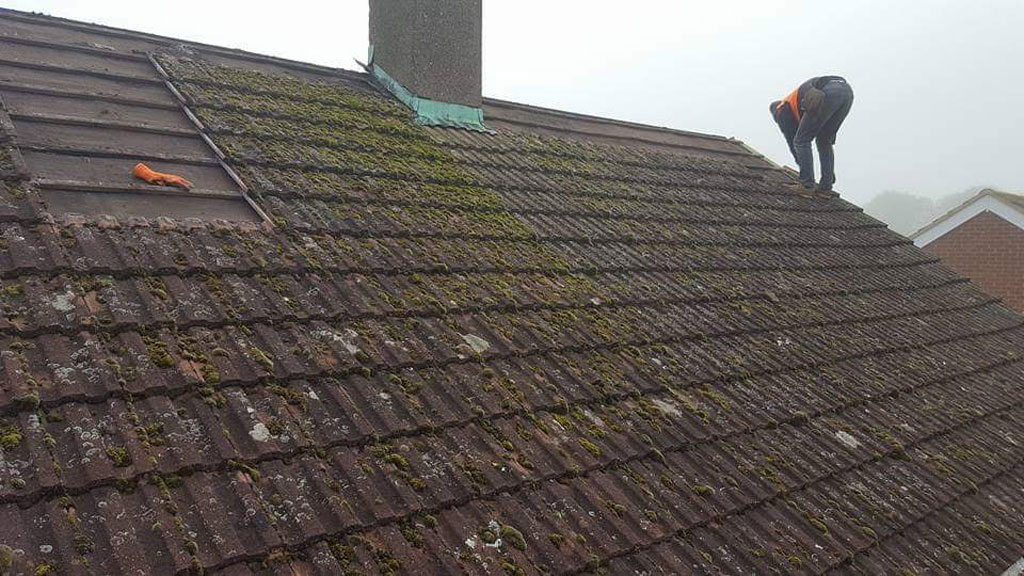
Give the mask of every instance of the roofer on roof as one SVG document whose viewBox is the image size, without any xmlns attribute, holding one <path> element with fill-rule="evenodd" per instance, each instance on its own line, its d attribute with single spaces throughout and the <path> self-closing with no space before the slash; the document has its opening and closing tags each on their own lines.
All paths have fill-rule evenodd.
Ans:
<svg viewBox="0 0 1024 576">
<path fill-rule="evenodd" d="M 822 76 L 809 79 L 782 100 L 770 103 L 770 111 L 783 133 L 799 167 L 799 178 L 804 191 L 815 187 L 814 163 L 810 145 L 812 139 L 816 141 L 822 173 L 818 191 L 831 192 L 835 181 L 833 148 L 837 134 L 853 103 L 853 90 L 843 77 L 836 76 Z"/>
</svg>

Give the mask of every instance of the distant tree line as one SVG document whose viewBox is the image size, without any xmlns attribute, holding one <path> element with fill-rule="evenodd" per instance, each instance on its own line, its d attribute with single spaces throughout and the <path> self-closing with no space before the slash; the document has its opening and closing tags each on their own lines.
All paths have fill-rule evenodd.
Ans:
<svg viewBox="0 0 1024 576">
<path fill-rule="evenodd" d="M 866 213 L 888 224 L 892 230 L 904 235 L 910 235 L 936 218 L 965 201 L 985 187 L 979 186 L 935 199 L 901 191 L 885 191 L 877 195 L 863 207 Z"/>
</svg>

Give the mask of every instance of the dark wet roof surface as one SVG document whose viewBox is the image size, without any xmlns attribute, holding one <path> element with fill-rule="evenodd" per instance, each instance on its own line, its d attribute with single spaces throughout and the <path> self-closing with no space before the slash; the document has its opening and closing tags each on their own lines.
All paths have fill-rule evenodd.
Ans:
<svg viewBox="0 0 1024 576">
<path fill-rule="evenodd" d="M 2 146 L 0 205 L 0 561 L 19 573 L 376 573 L 802 573 L 998 573 L 1017 561 L 1024 545 L 1023 319 L 843 200 L 787 196 L 778 175 L 736 141 L 621 125 L 588 143 L 600 122 L 570 115 L 529 133 L 553 114 L 509 104 L 507 115 L 533 116 L 492 136 L 421 128 L 354 74 L 314 83 L 308 70 L 200 47 L 185 51 L 148 40 L 5 13 L 0 34 L 68 43 L 152 50 L 212 140 L 273 220 L 273 226 L 194 216 L 155 219 L 54 215 L 39 184 L 17 179 L 18 152 Z M 39 83 L 57 72 L 40 68 Z"/>
</svg>

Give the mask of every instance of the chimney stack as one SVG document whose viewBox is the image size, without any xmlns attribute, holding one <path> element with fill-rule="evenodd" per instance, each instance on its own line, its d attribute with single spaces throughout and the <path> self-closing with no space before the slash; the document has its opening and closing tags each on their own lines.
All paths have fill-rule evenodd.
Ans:
<svg viewBox="0 0 1024 576">
<path fill-rule="evenodd" d="M 417 121 L 424 124 L 484 129 L 481 105 L 482 33 L 482 0 L 370 0 L 369 34 L 370 44 L 369 70 L 387 89 L 417 112 Z"/>
</svg>

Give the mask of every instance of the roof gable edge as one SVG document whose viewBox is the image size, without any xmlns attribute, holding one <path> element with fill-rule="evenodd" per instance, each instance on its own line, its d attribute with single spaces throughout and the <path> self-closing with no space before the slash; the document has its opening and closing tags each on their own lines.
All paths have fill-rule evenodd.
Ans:
<svg viewBox="0 0 1024 576">
<path fill-rule="evenodd" d="M 931 243 L 955 229 L 974 217 L 984 212 L 989 211 L 1020 228 L 1024 230 L 1024 211 L 986 190 L 974 198 L 947 213 L 914 233 L 910 237 L 918 247 L 923 247 Z"/>
</svg>

